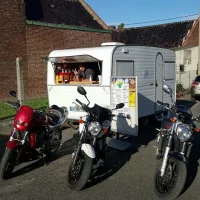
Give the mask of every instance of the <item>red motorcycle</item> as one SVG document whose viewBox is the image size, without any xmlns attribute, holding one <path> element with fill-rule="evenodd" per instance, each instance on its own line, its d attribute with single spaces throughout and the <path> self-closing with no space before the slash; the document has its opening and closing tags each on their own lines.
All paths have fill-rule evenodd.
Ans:
<svg viewBox="0 0 200 200">
<path fill-rule="evenodd" d="M 0 179 L 5 179 L 10 178 L 15 167 L 16 166 L 28 159 L 32 160 L 36 152 L 39 155 L 43 157 L 43 154 L 49 156 L 53 154 L 57 151 L 60 146 L 61 141 L 62 137 L 62 131 L 61 127 L 67 119 L 68 115 L 68 111 L 66 107 L 59 107 L 55 105 L 52 106 L 47 113 L 35 110 L 31 107 L 24 105 L 20 105 L 19 100 L 16 102 L 7 102 L 18 111 L 17 112 L 14 118 L 14 127 L 11 132 L 9 140 L 7 143 L 6 149 L 0 164 Z M 10 94 L 16 98 L 16 91 L 10 91 Z"/>
</svg>

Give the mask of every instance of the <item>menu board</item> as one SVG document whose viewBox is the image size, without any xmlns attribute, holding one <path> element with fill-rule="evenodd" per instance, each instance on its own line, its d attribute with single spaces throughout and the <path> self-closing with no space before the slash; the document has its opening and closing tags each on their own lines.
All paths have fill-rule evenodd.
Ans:
<svg viewBox="0 0 200 200">
<path fill-rule="evenodd" d="M 135 85 L 135 78 L 112 78 L 111 83 L 111 97 L 112 101 L 111 104 L 112 108 L 115 108 L 117 104 L 122 103 L 126 104 L 125 105 L 124 108 L 115 111 L 115 113 L 119 113 L 122 112 L 125 114 L 129 114 L 129 107 L 134 107 L 136 106 L 136 102 Z"/>
<path fill-rule="evenodd" d="M 121 124 L 120 128 L 121 130 L 125 123 L 123 118 L 121 121 L 120 117 L 125 117 L 130 116 L 132 125 L 126 125 L 130 127 L 128 127 L 128 131 L 131 132 L 131 127 L 134 128 L 136 127 L 137 123 L 137 77 L 111 77 L 111 106 L 113 109 L 117 107 L 115 106 L 120 103 L 124 103 L 126 105 L 121 109 L 113 110 L 113 114 L 117 115 L 118 117 L 118 125 L 116 124 L 114 129 L 118 130 L 119 132 L 119 123 Z M 126 132 L 128 132 L 127 131 L 123 131 Z M 124 130 L 126 129 L 125 127 Z"/>
</svg>

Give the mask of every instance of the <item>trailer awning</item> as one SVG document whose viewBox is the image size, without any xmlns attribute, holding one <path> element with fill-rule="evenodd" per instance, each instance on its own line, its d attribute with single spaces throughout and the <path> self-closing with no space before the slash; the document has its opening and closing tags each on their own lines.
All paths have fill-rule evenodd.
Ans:
<svg viewBox="0 0 200 200">
<path fill-rule="evenodd" d="M 77 56 L 73 56 L 57 57 L 49 57 L 43 58 L 43 59 L 52 63 L 79 63 L 94 62 L 102 62 L 96 58 L 89 55 L 75 55 Z"/>
</svg>

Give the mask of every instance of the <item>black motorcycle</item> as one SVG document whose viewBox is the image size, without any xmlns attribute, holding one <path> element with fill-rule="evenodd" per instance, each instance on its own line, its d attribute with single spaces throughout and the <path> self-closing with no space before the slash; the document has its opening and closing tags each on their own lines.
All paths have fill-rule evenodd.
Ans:
<svg viewBox="0 0 200 200">
<path fill-rule="evenodd" d="M 103 165 L 104 160 L 106 153 L 107 146 L 106 139 L 107 137 L 111 137 L 112 134 L 110 130 L 111 120 L 114 115 L 112 114 L 112 110 L 102 107 L 96 104 L 92 108 L 88 108 L 90 103 L 86 95 L 84 88 L 79 86 L 77 90 L 80 94 L 85 96 L 88 101 L 87 105 L 81 102 L 77 98 L 76 101 L 83 109 L 87 114 L 85 117 L 79 120 L 79 132 L 77 135 L 79 139 L 77 143 L 76 149 L 72 155 L 72 161 L 69 167 L 68 176 L 68 185 L 70 189 L 77 190 L 81 190 L 85 186 L 91 175 L 93 170 L 98 168 L 98 167 Z M 124 107 L 124 103 L 121 103 L 116 106 L 116 110 Z"/>
<path fill-rule="evenodd" d="M 156 102 L 164 107 L 170 114 L 172 116 L 169 120 L 171 121 L 171 125 L 168 124 L 168 126 L 160 129 L 157 141 L 158 142 L 157 153 L 157 159 L 160 160 L 158 164 L 155 172 L 154 183 L 154 187 L 156 195 L 161 199 L 172 200 L 179 196 L 183 189 L 184 188 L 187 176 L 187 165 L 189 161 L 190 156 L 194 138 L 193 134 L 200 131 L 200 130 L 195 127 L 194 121 L 199 121 L 200 117 L 194 118 L 190 110 L 184 106 L 180 106 L 176 105 L 173 101 L 172 105 L 158 101 Z M 168 85 L 164 85 L 163 90 L 170 95 L 172 99 L 172 89 Z"/>
</svg>

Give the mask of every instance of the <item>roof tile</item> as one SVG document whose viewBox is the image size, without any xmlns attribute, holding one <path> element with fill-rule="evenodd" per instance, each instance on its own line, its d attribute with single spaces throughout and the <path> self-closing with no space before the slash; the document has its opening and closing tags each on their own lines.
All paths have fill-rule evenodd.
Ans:
<svg viewBox="0 0 200 200">
<path fill-rule="evenodd" d="M 112 41 L 116 41 L 121 42 L 127 44 L 139 45 L 152 46 L 158 47 L 169 48 L 178 47 L 182 45 L 183 40 L 186 35 L 187 37 L 188 30 L 190 30 L 194 22 L 194 20 L 190 20 L 188 21 L 179 22 L 173 23 L 165 24 L 150 26 L 141 27 L 133 28 L 127 28 L 114 31 L 112 35 Z"/>
<path fill-rule="evenodd" d="M 31 20 L 45 22 L 50 23 L 61 24 L 78 26 L 91 28 L 100 29 L 104 29 L 83 6 L 79 1 L 80 0 L 25 0 L 26 16 L 27 20 Z"/>
</svg>

